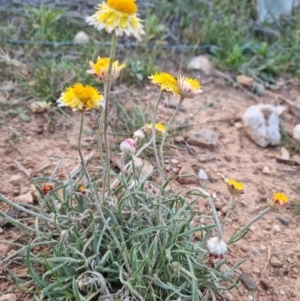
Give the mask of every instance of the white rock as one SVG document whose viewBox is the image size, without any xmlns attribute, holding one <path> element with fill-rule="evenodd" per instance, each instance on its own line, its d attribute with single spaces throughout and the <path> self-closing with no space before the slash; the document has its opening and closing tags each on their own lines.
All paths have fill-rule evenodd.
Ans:
<svg viewBox="0 0 300 301">
<path fill-rule="evenodd" d="M 2 228 L 0 226 L 0 234 L 2 234 L 4 232 Z"/>
<path fill-rule="evenodd" d="M 198 175 L 199 179 L 202 180 L 208 180 L 209 179 L 207 174 L 206 173 L 203 169 L 200 169 Z"/>
<path fill-rule="evenodd" d="M 213 66 L 209 59 L 205 56 L 201 55 L 194 57 L 188 62 L 187 69 L 200 70 L 204 72 L 206 74 L 211 74 L 213 71 Z"/>
<path fill-rule="evenodd" d="M 281 150 L 281 158 L 286 159 L 290 159 L 290 154 L 288 150 L 284 147 L 282 147 Z"/>
<path fill-rule="evenodd" d="M 266 147 L 269 145 L 276 145 L 280 144 L 281 134 L 280 135 L 279 125 L 280 121 L 278 113 L 277 108 L 272 105 L 259 104 L 251 106 L 246 110 L 243 116 L 243 122 L 247 133 L 254 142 L 258 145 L 262 147 Z"/>
<path fill-rule="evenodd" d="M 293 132 L 293 139 L 298 140 L 300 140 L 300 124 L 298 124 L 294 127 Z"/>
<path fill-rule="evenodd" d="M 0 297 L 0 301 L 17 301 L 17 298 L 14 294 L 10 293 L 12 294 L 5 294 Z"/>
<path fill-rule="evenodd" d="M 89 43 L 90 40 L 88 35 L 83 31 L 79 31 L 75 36 L 73 40 L 74 43 Z"/>
</svg>

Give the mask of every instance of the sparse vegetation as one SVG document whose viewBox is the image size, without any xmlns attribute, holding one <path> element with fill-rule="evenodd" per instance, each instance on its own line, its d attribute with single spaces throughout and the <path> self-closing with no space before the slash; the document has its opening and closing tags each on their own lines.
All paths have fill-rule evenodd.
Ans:
<svg viewBox="0 0 300 301">
<path fill-rule="evenodd" d="M 40 101 L 55 102 L 72 109 L 81 116 L 78 135 L 77 148 L 81 164 L 76 175 L 68 173 L 68 179 L 64 181 L 55 177 L 65 158 L 61 159 L 50 176 L 36 177 L 31 180 L 36 189 L 38 206 L 21 205 L 0 194 L 0 201 L 17 210 L 29 214 L 28 218 L 20 220 L 0 211 L 0 216 L 9 223 L 21 229 L 28 240 L 28 245 L 17 245 L 18 249 L 1 261 L 9 266 L 11 258 L 24 263 L 28 270 L 28 278 L 24 280 L 9 271 L 19 290 L 32 294 L 35 300 L 143 300 L 147 301 L 170 300 L 214 300 L 237 286 L 241 278 L 235 272 L 244 261 L 237 262 L 227 271 L 223 269 L 228 246 L 244 238 L 253 223 L 270 211 L 284 208 L 289 202 L 288 196 L 280 192 L 273 193 L 264 209 L 245 226 L 239 228 L 225 243 L 222 228 L 230 213 L 234 198 L 244 193 L 244 184 L 231 178 L 224 178 L 230 196 L 225 218 L 220 223 L 213 197 L 204 189 L 200 187 L 183 192 L 173 192 L 170 188 L 173 178 L 165 178 L 164 149 L 166 142 L 170 137 L 169 131 L 184 100 L 194 98 L 202 93 L 202 86 L 198 79 L 157 72 L 157 63 L 169 54 L 159 46 L 163 42 L 170 47 L 174 43 L 209 44 L 216 66 L 236 73 L 241 72 L 249 75 L 259 82 L 273 83 L 278 72 L 298 73 L 294 66 L 299 62 L 294 41 L 288 47 L 288 41 L 299 38 L 296 30 L 291 30 L 287 37 L 259 37 L 249 30 L 249 20 L 253 13 L 247 1 L 216 1 L 211 4 L 193 1 L 175 1 L 160 0 L 153 8 L 140 12 L 146 17 L 146 39 L 141 43 L 143 51 L 137 50 L 126 58 L 127 69 L 121 77 L 126 85 L 137 85 L 143 89 L 143 81 L 150 76 L 151 83 L 156 85 L 158 94 L 156 106 L 147 108 L 135 103 L 129 89 L 125 88 L 126 95 L 118 90 L 111 94 L 111 85 L 123 71 L 113 67 L 116 53 L 121 55 L 124 51 L 117 47 L 118 37 L 121 44 L 129 33 L 138 39 L 143 32 L 136 23 L 120 33 L 115 29 L 109 32 L 112 38 L 109 60 L 93 65 L 93 76 L 85 71 L 89 68 L 88 62 L 98 56 L 98 50 L 89 45 L 82 45 L 71 60 L 63 56 L 40 55 L 46 45 L 28 45 L 20 47 L 22 64 L 29 66 L 30 81 L 19 75 L 14 79 L 23 86 L 24 98 L 34 97 Z M 17 16 L 27 27 L 28 41 L 54 42 L 72 38 L 78 24 L 68 31 L 62 12 L 43 7 L 39 9 L 28 8 L 24 20 L 22 15 Z M 99 126 L 93 136 L 99 149 L 101 166 L 91 174 L 81 150 L 85 113 L 99 111 Z M 177 106 L 167 126 L 157 125 L 156 114 L 164 93 L 173 93 L 178 99 Z M 122 13 L 125 19 L 133 16 L 126 11 L 135 6 L 134 1 L 129 1 L 129 8 L 119 10 L 114 7 L 108 7 L 117 24 L 120 19 L 116 13 Z M 4 116 L 11 115 L 29 121 L 26 108 L 18 107 L 8 109 Z M 120 171 L 111 168 L 111 149 L 120 151 Z M 114 133 L 125 138 L 120 145 L 108 145 L 109 126 Z M 149 155 L 155 158 L 156 166 L 145 174 L 144 167 Z M 272 47 L 276 44 L 291 49 L 288 55 L 273 52 Z M 195 207 L 199 201 L 209 203 L 211 212 L 204 212 Z M 10 71 L 2 77 L 9 80 L 15 72 L 7 61 L 2 65 Z M 83 26 L 93 40 L 99 40 L 99 33 Z M 98 17 L 97 21 L 108 31 L 112 28 Z M 6 39 L 11 32 L 11 25 L 6 32 L 3 25 L 2 36 Z M 4 44 L 7 54 L 13 56 L 17 53 Z M 49 52 L 54 53 L 58 49 L 51 43 Z M 147 47 L 147 43 L 154 43 L 151 52 Z M 49 125 L 58 121 L 52 116 Z M 194 117 L 203 107 L 192 112 Z M 147 133 L 143 126 L 149 122 Z M 8 17 L 1 22 L 10 22 Z M 288 67 L 287 60 L 293 61 Z"/>
</svg>

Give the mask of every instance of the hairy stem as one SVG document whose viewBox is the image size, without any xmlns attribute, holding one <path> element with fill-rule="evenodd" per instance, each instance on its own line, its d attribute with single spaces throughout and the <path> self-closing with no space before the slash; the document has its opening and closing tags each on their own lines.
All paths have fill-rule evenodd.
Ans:
<svg viewBox="0 0 300 301">
<path fill-rule="evenodd" d="M 166 127 L 166 130 L 163 136 L 160 147 L 160 160 L 163 170 L 164 168 L 164 146 L 168 132 L 168 131 L 171 126 L 173 122 L 175 117 L 177 114 L 182 103 L 184 99 L 184 97 L 181 97 L 177 106 L 173 114 Z M 162 183 L 164 183 L 164 172 L 163 174 Z"/>
<path fill-rule="evenodd" d="M 158 97 L 155 108 L 153 116 L 152 125 L 152 137 L 154 152 L 155 157 L 158 169 L 160 173 L 161 179 L 162 181 L 163 177 L 163 172 L 162 172 L 159 158 L 156 146 L 156 131 L 155 126 L 157 113 L 158 107 L 159 104 L 163 94 L 163 91 L 160 91 L 159 97 Z"/>
<path fill-rule="evenodd" d="M 109 185 L 110 179 L 109 175 L 110 173 L 110 152 L 108 138 L 107 134 L 108 124 L 109 101 L 109 100 L 111 85 L 111 77 L 113 61 L 114 61 L 117 42 L 117 37 L 114 33 L 112 36 L 112 41 L 110 54 L 110 58 L 106 82 L 104 86 L 104 96 L 106 104 L 105 106 L 104 113 L 104 140 L 106 155 L 106 162 L 104 171 L 103 184 L 103 199 L 105 195 L 106 185 L 107 183 L 110 191 L 110 183 Z"/>
<path fill-rule="evenodd" d="M 228 245 L 233 243 L 241 239 L 248 231 L 252 224 L 261 218 L 269 212 L 270 212 L 271 209 L 268 207 L 261 212 L 249 222 L 240 230 L 236 233 L 230 239 L 227 243 Z"/>
<path fill-rule="evenodd" d="M 230 195 L 229 203 L 225 218 L 224 219 L 222 222 L 223 226 L 226 222 L 227 218 L 228 218 L 231 211 L 232 204 L 233 200 L 233 195 Z"/>
<path fill-rule="evenodd" d="M 218 215 L 217 216 L 217 212 L 212 198 L 210 196 L 206 198 L 208 199 L 208 200 L 212 210 L 212 215 L 214 219 L 217 231 L 217 237 L 219 241 L 219 243 L 222 239 L 222 230 Z"/>
<path fill-rule="evenodd" d="M 81 115 L 79 132 L 78 139 L 78 151 L 83 168 L 85 175 L 88 181 L 89 187 L 89 188 L 92 192 L 94 197 L 94 200 L 97 204 L 98 202 L 95 190 L 94 189 L 94 185 L 93 187 L 92 182 L 89 174 L 87 170 L 86 163 L 83 156 L 81 149 L 81 141 L 82 137 L 84 120 L 85 114 L 86 113 L 82 112 Z"/>
</svg>

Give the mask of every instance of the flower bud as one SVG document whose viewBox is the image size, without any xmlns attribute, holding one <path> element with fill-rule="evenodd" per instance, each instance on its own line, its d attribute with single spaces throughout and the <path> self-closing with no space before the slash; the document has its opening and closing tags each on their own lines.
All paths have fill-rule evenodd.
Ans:
<svg viewBox="0 0 300 301">
<path fill-rule="evenodd" d="M 139 139 L 141 140 L 145 138 L 145 136 L 144 132 L 140 129 L 136 131 L 135 131 L 133 135 L 133 136 L 137 142 L 138 138 Z"/>
<path fill-rule="evenodd" d="M 128 138 L 121 142 L 120 147 L 122 154 L 124 154 L 132 156 L 136 151 L 136 143 L 133 139 L 129 138 Z"/>
<path fill-rule="evenodd" d="M 281 209 L 287 206 L 289 202 L 289 200 L 287 196 L 283 193 L 281 192 L 274 192 L 271 197 L 268 201 L 268 204 L 271 209 Z"/>
<path fill-rule="evenodd" d="M 134 167 L 136 171 L 140 171 L 142 168 L 144 164 L 143 159 L 137 157 L 133 159 L 133 161 Z"/>
<path fill-rule="evenodd" d="M 54 189 L 54 184 L 52 183 L 43 183 L 41 189 L 42 189 L 42 193 L 45 195 L 50 191 Z"/>
</svg>

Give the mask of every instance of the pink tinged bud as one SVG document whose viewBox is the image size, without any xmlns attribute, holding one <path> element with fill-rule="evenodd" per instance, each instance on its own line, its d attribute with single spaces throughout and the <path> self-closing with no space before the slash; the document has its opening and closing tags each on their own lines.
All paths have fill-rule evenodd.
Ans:
<svg viewBox="0 0 300 301">
<path fill-rule="evenodd" d="M 122 154 L 124 154 L 132 156 L 136 151 L 136 143 L 133 139 L 129 138 L 128 138 L 121 142 L 120 147 Z"/>
<path fill-rule="evenodd" d="M 222 259 L 227 251 L 227 245 L 223 240 L 219 241 L 220 240 L 216 237 L 211 237 L 207 242 L 207 246 L 208 252 L 210 257 L 217 259 L 218 258 Z"/>
<path fill-rule="evenodd" d="M 141 170 L 144 164 L 143 160 L 140 158 L 136 157 L 136 159 L 135 157 L 133 161 L 134 165 L 134 168 L 139 171 L 140 170 Z"/>
</svg>

